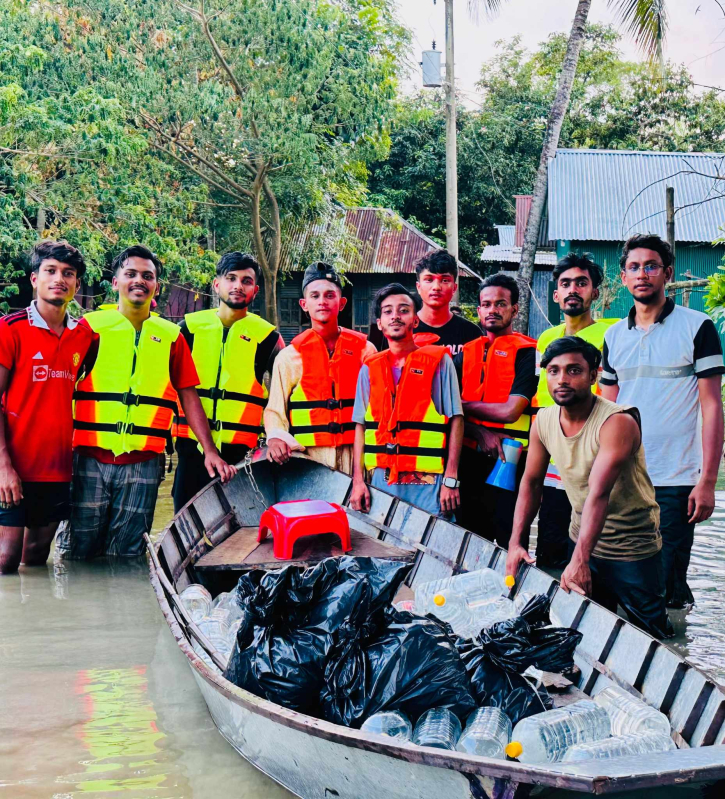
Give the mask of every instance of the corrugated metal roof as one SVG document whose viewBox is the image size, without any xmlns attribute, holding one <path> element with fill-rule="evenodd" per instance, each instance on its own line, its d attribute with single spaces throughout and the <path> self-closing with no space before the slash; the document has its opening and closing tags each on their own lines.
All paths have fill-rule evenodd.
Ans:
<svg viewBox="0 0 725 799">
<path fill-rule="evenodd" d="M 345 255 L 349 263 L 345 271 L 350 274 L 371 273 L 389 274 L 412 273 L 416 263 L 421 257 L 440 246 L 389 208 L 346 208 L 342 213 L 342 223 L 352 243 Z M 304 269 L 309 258 L 305 253 L 314 248 L 314 240 L 324 233 L 324 226 L 336 223 L 334 222 L 312 225 L 301 225 L 285 232 L 282 252 L 281 267 L 283 271 L 298 271 Z M 478 274 L 459 261 L 459 270 L 467 276 L 479 278 Z"/>
<path fill-rule="evenodd" d="M 725 154 L 679 153 L 559 149 L 549 164 L 548 196 L 549 238 L 553 240 L 579 240 L 622 241 L 637 232 L 652 232 L 666 237 L 665 190 L 669 184 L 675 188 L 675 236 L 677 241 L 692 242 L 711 242 L 722 235 L 721 227 L 725 221 Z"/>
<path fill-rule="evenodd" d="M 521 259 L 521 247 L 497 246 L 489 246 L 484 247 L 481 257 L 481 261 L 489 263 L 491 262 L 514 263 L 518 265 Z M 556 252 L 551 251 L 537 250 L 535 257 L 535 266 L 555 266 L 557 262 Z"/>
<path fill-rule="evenodd" d="M 495 225 L 494 227 L 497 229 L 499 242 L 498 242 L 499 246 L 510 247 L 514 247 L 515 229 L 515 225 Z"/>
</svg>

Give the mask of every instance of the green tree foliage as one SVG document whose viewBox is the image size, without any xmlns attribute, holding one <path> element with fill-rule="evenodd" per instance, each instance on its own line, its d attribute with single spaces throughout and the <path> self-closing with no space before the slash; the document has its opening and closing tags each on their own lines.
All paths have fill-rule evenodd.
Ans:
<svg viewBox="0 0 725 799">
<path fill-rule="evenodd" d="M 99 279 L 114 253 L 131 243 L 143 241 L 160 255 L 173 279 L 208 281 L 216 257 L 203 246 L 207 236 L 196 210 L 208 195 L 207 188 L 164 163 L 150 149 L 146 136 L 128 126 L 126 112 L 118 98 L 105 96 L 83 78 L 73 57 L 72 41 L 62 15 L 39 8 L 29 15 L 20 4 L 0 1 L 0 273 L 6 298 L 18 292 L 17 281 L 25 271 L 24 252 L 41 236 L 64 237 L 82 249 L 89 262 L 89 282 Z"/>
<path fill-rule="evenodd" d="M 223 239 L 250 240 L 265 275 L 266 318 L 276 322 L 276 287 L 285 218 L 313 212 L 328 191 L 343 200 L 359 197 L 364 159 L 386 151 L 385 123 L 391 114 L 402 51 L 408 36 L 394 19 L 392 0 L 193 0 L 189 4 L 175 0 L 89 0 L 83 4 L 68 4 L 64 23 L 80 77 L 104 95 L 120 100 L 130 124 L 145 136 L 159 155 L 205 185 L 215 203 L 226 208 L 215 221 L 215 230 Z"/>
<path fill-rule="evenodd" d="M 480 108 L 466 108 L 464 99 L 458 123 L 459 141 L 459 200 L 461 260 L 475 267 L 485 242 L 496 243 L 494 225 L 514 222 L 513 194 L 531 192 L 549 112 L 557 87 L 557 81 L 567 44 L 566 34 L 553 34 L 533 52 L 526 51 L 518 38 L 498 43 L 498 53 L 483 65 L 479 85 L 484 99 Z M 725 105 L 716 92 L 698 92 L 684 67 L 667 64 L 663 67 L 623 60 L 619 49 L 620 35 L 610 26 L 588 25 L 572 92 L 571 105 L 562 129 L 560 147 L 682 151 L 722 151 L 725 134 Z M 369 184 L 372 202 L 392 207 L 407 218 L 416 220 L 425 232 L 442 240 L 445 228 L 445 143 L 442 101 L 433 93 L 425 93 L 401 102 L 392 131 L 389 159 L 371 163 Z"/>
</svg>

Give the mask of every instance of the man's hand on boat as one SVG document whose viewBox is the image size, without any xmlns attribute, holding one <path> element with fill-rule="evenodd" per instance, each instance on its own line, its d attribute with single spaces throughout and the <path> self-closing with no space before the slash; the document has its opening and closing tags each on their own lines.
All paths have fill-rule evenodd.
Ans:
<svg viewBox="0 0 725 799">
<path fill-rule="evenodd" d="M 277 438 L 267 440 L 267 459 L 278 464 L 285 464 L 290 458 L 291 451 L 289 446 L 284 440 Z"/>
<path fill-rule="evenodd" d="M 0 501 L 5 507 L 10 507 L 14 505 L 19 505 L 23 497 L 22 487 L 22 483 L 8 456 L 0 461 Z"/>
<path fill-rule="evenodd" d="M 562 589 L 568 593 L 571 591 L 587 596 L 591 596 L 592 590 L 592 579 L 588 561 L 581 558 L 575 550 L 569 563 L 562 574 L 560 580 L 560 585 Z"/>
<path fill-rule="evenodd" d="M 445 486 L 441 486 L 440 493 L 440 501 L 441 511 L 445 513 L 453 513 L 460 505 L 460 492 L 459 488 L 449 488 Z"/>
<path fill-rule="evenodd" d="M 205 451 L 205 467 L 210 477 L 213 478 L 218 474 L 224 484 L 232 479 L 237 472 L 236 467 L 226 462 L 221 456 L 217 449 Z"/>
<path fill-rule="evenodd" d="M 350 498 L 350 505 L 354 510 L 367 513 L 370 509 L 371 500 L 369 490 L 367 484 L 362 480 L 353 480 L 352 491 Z"/>
<path fill-rule="evenodd" d="M 519 568 L 522 561 L 532 565 L 535 563 L 535 559 L 529 555 L 527 549 L 520 545 L 513 543 L 509 546 L 506 563 L 506 575 L 511 575 L 516 577 Z"/>
</svg>

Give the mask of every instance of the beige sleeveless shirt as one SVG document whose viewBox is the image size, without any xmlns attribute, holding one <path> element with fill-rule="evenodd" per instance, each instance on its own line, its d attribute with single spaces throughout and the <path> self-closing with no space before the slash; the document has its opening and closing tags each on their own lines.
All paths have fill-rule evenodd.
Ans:
<svg viewBox="0 0 725 799">
<path fill-rule="evenodd" d="M 655 499 L 655 492 L 646 468 L 643 445 L 638 450 L 624 466 L 612 489 L 605 523 L 593 553 L 594 556 L 609 560 L 633 561 L 649 557 L 660 551 L 662 543 L 659 528 L 659 508 Z M 589 476 L 600 447 L 599 435 L 602 425 L 615 413 L 628 413 L 640 424 L 639 412 L 636 408 L 618 405 L 596 395 L 591 414 L 582 429 L 574 436 L 566 437 L 562 431 L 559 420 L 560 408 L 556 405 L 540 409 L 535 419 L 540 439 L 558 467 L 564 487 L 572 507 L 572 515 L 569 533 L 572 540 L 577 541 L 584 503 L 589 492 Z"/>
</svg>

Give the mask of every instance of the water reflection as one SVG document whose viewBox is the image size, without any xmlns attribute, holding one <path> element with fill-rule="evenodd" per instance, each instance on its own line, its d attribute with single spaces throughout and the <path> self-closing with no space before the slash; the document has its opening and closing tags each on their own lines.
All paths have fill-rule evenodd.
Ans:
<svg viewBox="0 0 725 799">
<path fill-rule="evenodd" d="M 291 795 L 245 762 L 217 733 L 185 661 L 169 632 L 150 587 L 145 562 L 100 562 L 90 563 L 61 563 L 0 579 L 0 787 L 10 799 L 105 797 L 121 794 L 142 799 L 280 799 Z M 725 610 L 721 598 L 725 592 L 725 494 L 721 492 L 715 517 L 697 530 L 690 581 L 698 603 L 686 620 L 679 614 L 677 648 L 725 683 Z M 674 799 L 704 796 L 700 790 L 676 789 L 663 794 Z M 169 515 L 170 500 L 164 495 L 156 518 L 159 527 Z M 549 797 L 574 797 L 569 793 L 550 792 Z"/>
</svg>

